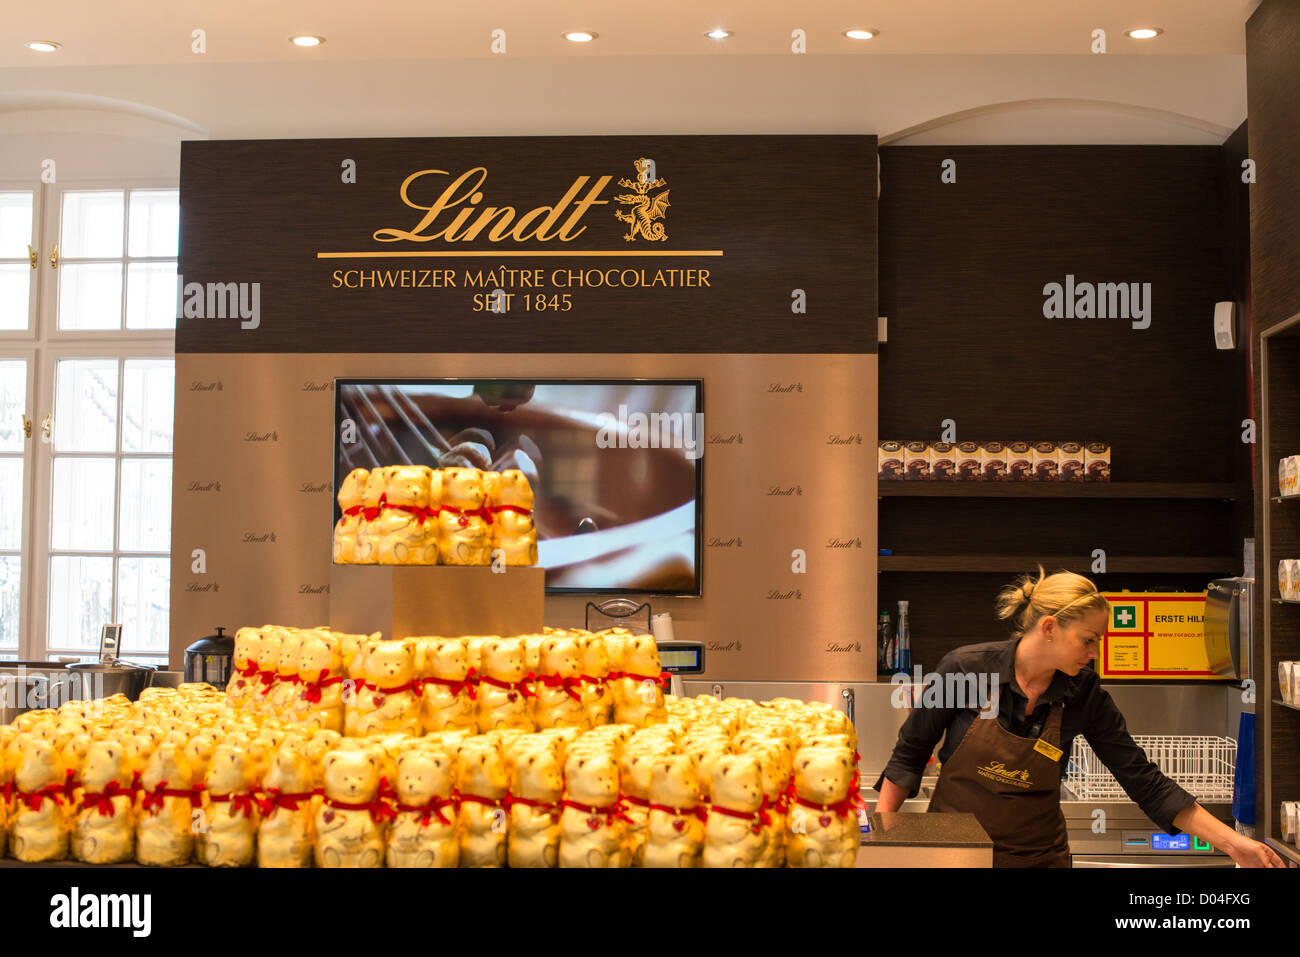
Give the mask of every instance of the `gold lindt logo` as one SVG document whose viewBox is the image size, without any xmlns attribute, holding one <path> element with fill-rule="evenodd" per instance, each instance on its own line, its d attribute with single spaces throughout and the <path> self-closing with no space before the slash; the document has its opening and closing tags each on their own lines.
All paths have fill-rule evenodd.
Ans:
<svg viewBox="0 0 1300 957">
<path fill-rule="evenodd" d="M 425 177 L 450 177 L 450 172 L 433 168 L 414 172 L 404 180 L 398 192 L 404 204 L 424 214 L 412 229 L 389 227 L 377 229 L 372 236 L 378 242 L 429 242 L 440 239 L 449 242 L 471 242 L 485 235 L 490 242 L 560 241 L 571 242 L 587 229 L 579 222 L 592 206 L 609 204 L 610 200 L 598 198 L 614 177 L 577 176 L 558 202 L 533 208 L 521 214 L 512 206 L 480 206 L 485 197 L 483 187 L 489 172 L 481 166 L 469 169 L 447 184 L 433 201 L 427 205 L 412 196 L 412 186 Z M 624 238 L 630 241 L 639 236 L 653 242 L 667 239 L 665 227 L 659 220 L 666 216 L 668 189 L 652 195 L 651 191 L 666 184 L 663 179 L 649 177 L 650 161 L 642 157 L 633 163 L 638 173 L 637 180 L 619 179 L 619 185 L 633 189 L 637 192 L 615 196 L 615 201 L 633 208 L 628 212 L 614 211 L 617 218 L 631 226 Z"/>
<path fill-rule="evenodd" d="M 670 190 L 664 189 L 661 193 L 650 195 L 650 191 L 666 185 L 666 180 L 659 178 L 650 179 L 651 162 L 645 158 L 638 158 L 633 164 L 637 171 L 637 180 L 620 178 L 618 185 L 636 190 L 633 194 L 616 195 L 614 200 L 623 205 L 629 205 L 633 207 L 628 213 L 615 210 L 615 217 L 631 227 L 623 237 L 626 241 L 633 241 L 638 235 L 649 241 L 664 241 L 667 237 L 665 223 L 654 221 L 665 218 Z"/>
</svg>

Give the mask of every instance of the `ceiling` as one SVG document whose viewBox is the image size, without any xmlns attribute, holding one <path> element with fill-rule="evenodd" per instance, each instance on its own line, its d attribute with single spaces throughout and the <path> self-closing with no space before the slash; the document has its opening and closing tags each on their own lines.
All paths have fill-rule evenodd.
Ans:
<svg viewBox="0 0 1300 957">
<path fill-rule="evenodd" d="M 899 54 L 1012 54 L 1091 55 L 1092 30 L 1105 29 L 1108 55 L 1244 54 L 1244 23 L 1261 0 L 873 0 L 827 0 L 795 6 L 784 0 L 656 0 L 639 4 L 605 0 L 388 0 L 365 2 L 350 0 L 70 0 L 21 4 L 14 0 L 0 23 L 0 67 L 193 63 L 192 30 L 205 30 L 206 62 L 413 60 L 492 57 L 492 31 L 505 30 L 506 57 L 726 56 L 790 54 L 794 29 L 804 30 L 809 55 L 872 56 Z M 1161 27 L 1165 33 L 1152 41 L 1135 41 L 1123 31 L 1143 24 Z M 286 42 L 289 35 L 320 34 L 328 41 L 316 49 L 299 49 Z M 25 50 L 25 40 L 57 40 L 63 48 L 51 55 Z M 569 42 L 560 35 L 576 28 L 596 32 L 599 38 L 586 46 Z M 852 41 L 840 34 L 850 26 L 879 29 L 873 41 Z M 721 25 L 735 34 L 724 42 L 707 39 L 704 32 Z"/>
<path fill-rule="evenodd" d="M 1244 24 L 1261 0 L 825 0 L 800 6 L 784 0 L 658 0 L 640 5 L 597 0 L 170 0 L 62 0 L 10 5 L 0 23 L 0 138 L 121 129 L 123 135 L 190 138 L 711 133 L 874 133 L 896 143 L 1107 143 L 1218 144 L 1246 117 Z M 323 34 L 327 42 L 315 49 L 294 48 L 287 37 L 303 33 Z M 1123 35 L 1135 25 L 1157 25 L 1163 35 L 1144 43 Z M 851 41 L 840 33 L 852 25 L 881 31 L 873 41 Z M 600 35 L 583 46 L 561 39 L 562 31 L 580 28 Z M 61 42 L 58 52 L 41 55 L 22 46 L 35 38 Z M 1106 30 L 1107 55 L 1090 53 L 1093 29 Z M 807 55 L 793 56 L 791 32 L 805 30 Z M 735 33 L 726 41 L 709 40 L 704 32 L 721 24 Z M 492 53 L 492 30 L 505 30 L 505 54 Z M 193 30 L 204 30 L 205 53 L 192 52 Z"/>
</svg>

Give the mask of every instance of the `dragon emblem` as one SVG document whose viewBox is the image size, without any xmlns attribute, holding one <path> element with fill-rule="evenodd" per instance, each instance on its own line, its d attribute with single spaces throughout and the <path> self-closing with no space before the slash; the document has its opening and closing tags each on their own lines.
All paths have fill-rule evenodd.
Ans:
<svg viewBox="0 0 1300 957">
<path fill-rule="evenodd" d="M 630 228 L 623 238 L 627 241 L 633 241 L 639 236 L 649 241 L 664 241 L 667 237 L 665 223 L 655 221 L 664 219 L 669 205 L 669 190 L 665 189 L 654 195 L 650 191 L 666 185 L 666 180 L 659 178 L 647 179 L 651 163 L 647 158 L 638 158 L 633 164 L 637 171 L 637 180 L 620 178 L 617 183 L 636 192 L 617 195 L 613 198 L 620 204 L 632 208 L 626 212 L 614 210 L 617 219 L 628 224 Z"/>
</svg>

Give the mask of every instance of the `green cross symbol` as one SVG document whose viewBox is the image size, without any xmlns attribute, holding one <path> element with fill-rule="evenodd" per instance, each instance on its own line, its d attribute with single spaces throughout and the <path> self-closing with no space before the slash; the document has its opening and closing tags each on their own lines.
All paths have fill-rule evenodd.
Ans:
<svg viewBox="0 0 1300 957">
<path fill-rule="evenodd" d="M 1117 605 L 1113 607 L 1113 627 L 1116 629 L 1130 629 L 1136 627 L 1136 606 L 1132 605 Z"/>
</svg>

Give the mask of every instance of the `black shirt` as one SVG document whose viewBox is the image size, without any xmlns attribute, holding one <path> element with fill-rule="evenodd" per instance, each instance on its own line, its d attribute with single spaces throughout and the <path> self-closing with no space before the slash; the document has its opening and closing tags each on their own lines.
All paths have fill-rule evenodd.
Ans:
<svg viewBox="0 0 1300 957">
<path fill-rule="evenodd" d="M 993 690 L 992 676 L 997 676 L 998 710 L 996 719 L 1010 734 L 1037 739 L 1045 725 L 1053 702 L 1063 701 L 1061 736 L 1062 762 L 1068 761 L 1075 735 L 1082 734 L 1139 809 L 1169 834 L 1180 834 L 1172 820 L 1196 799 L 1160 771 L 1128 733 L 1124 719 L 1095 671 L 1087 668 L 1074 677 L 1057 670 L 1047 690 L 1038 698 L 1034 712 L 1026 716 L 1027 697 L 1015 680 L 1014 657 L 1020 638 L 964 646 L 946 654 L 936 669 L 937 675 L 975 675 L 981 694 Z M 938 760 L 946 764 L 974 720 L 994 720 L 978 718 L 979 701 L 966 700 L 967 707 L 944 707 L 954 703 L 935 693 L 939 705 L 918 701 L 900 730 L 898 742 L 875 787 L 878 792 L 885 777 L 908 792 L 909 798 L 918 794 L 922 772 L 941 736 L 945 737 Z M 964 687 L 973 687 L 968 678 Z"/>
</svg>

